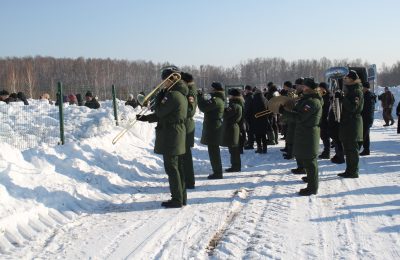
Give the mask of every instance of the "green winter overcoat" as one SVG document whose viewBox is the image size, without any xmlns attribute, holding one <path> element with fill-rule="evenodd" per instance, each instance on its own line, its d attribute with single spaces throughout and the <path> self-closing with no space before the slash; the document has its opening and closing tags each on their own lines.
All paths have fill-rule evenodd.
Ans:
<svg viewBox="0 0 400 260">
<path fill-rule="evenodd" d="M 197 89 L 195 83 L 191 82 L 192 83 L 188 83 L 188 93 L 187 97 L 188 103 L 188 107 L 186 123 L 186 129 L 187 133 L 186 140 L 186 146 L 191 147 L 195 146 L 194 145 L 195 127 L 195 123 L 193 118 L 196 112 L 197 104 Z"/>
<path fill-rule="evenodd" d="M 198 107 L 204 114 L 203 128 L 202 131 L 201 144 L 208 145 L 220 145 L 222 140 L 221 141 L 222 135 L 222 120 L 224 111 L 225 101 L 225 97 L 224 92 L 211 92 L 211 99 L 207 100 L 200 94 L 198 94 Z"/>
<path fill-rule="evenodd" d="M 155 113 L 148 115 L 149 122 L 157 122 L 154 152 L 158 154 L 169 155 L 181 155 L 185 153 L 186 149 L 185 145 L 186 139 L 186 130 L 185 123 L 187 115 L 188 103 L 186 97 L 188 93 L 188 87 L 183 81 L 179 81 L 168 91 L 158 104 L 155 105 Z"/>
<path fill-rule="evenodd" d="M 318 155 L 319 149 L 320 130 L 319 125 L 322 114 L 322 97 L 317 93 L 313 93 L 309 94 L 304 94 L 300 100 L 296 104 L 293 111 L 284 111 L 284 115 L 288 116 L 288 120 L 295 120 L 294 145 L 293 150 L 295 155 L 297 159 L 313 159 Z"/>
<path fill-rule="evenodd" d="M 341 99 L 342 107 L 341 118 L 339 126 L 339 137 L 342 142 L 363 142 L 363 123 L 361 113 L 363 109 L 364 97 L 361 84 L 357 83 L 356 84 L 347 86 L 346 85 L 345 94 L 342 100 Z"/>
<path fill-rule="evenodd" d="M 239 145 L 240 129 L 239 123 L 241 122 L 243 110 L 244 102 L 243 98 L 239 97 L 237 98 L 233 98 L 229 99 L 229 103 L 228 107 L 224 110 L 222 130 L 222 136 L 223 136 L 221 145 L 227 147 L 236 147 Z"/>
</svg>

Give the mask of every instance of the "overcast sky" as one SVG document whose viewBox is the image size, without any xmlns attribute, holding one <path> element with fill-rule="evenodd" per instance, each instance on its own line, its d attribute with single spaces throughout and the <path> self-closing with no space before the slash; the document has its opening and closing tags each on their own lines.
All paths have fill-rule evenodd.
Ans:
<svg viewBox="0 0 400 260">
<path fill-rule="evenodd" d="M 379 65 L 383 63 L 390 65 L 399 60 L 400 32 L 400 0 L 394 0 L 249 0 L 74 0 L 1 0 L 0 5 L 0 57 L 15 56 L 19 57 L 37 55 L 59 57 L 111 58 L 160 62 L 170 62 L 180 66 L 205 64 L 231 66 L 251 58 L 281 57 L 287 60 L 308 59 L 326 57 L 332 59 L 347 58 L 351 59 L 360 58 Z"/>
</svg>

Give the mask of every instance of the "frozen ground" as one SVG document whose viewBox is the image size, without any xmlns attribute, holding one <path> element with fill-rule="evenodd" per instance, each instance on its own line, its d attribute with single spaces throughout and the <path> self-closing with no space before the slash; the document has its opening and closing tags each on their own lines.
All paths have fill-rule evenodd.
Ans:
<svg viewBox="0 0 400 260">
<path fill-rule="evenodd" d="M 296 192 L 305 186 L 298 176 L 289 173 L 295 162 L 283 160 L 279 150 L 283 144 L 269 147 L 268 154 L 257 154 L 247 150 L 242 157 L 243 172 L 226 174 L 223 180 L 209 180 L 205 177 L 211 172 L 206 147 L 198 145 L 201 128 L 202 113 L 196 115 L 196 145 L 193 150 L 197 189 L 188 192 L 188 205 L 181 209 L 162 209 L 159 203 L 169 198 L 168 185 L 161 158 L 153 153 L 154 125 L 140 122 L 114 147 L 110 141 L 123 128 L 112 126 L 111 105 L 105 102 L 101 111 L 95 111 L 73 107 L 65 113 L 75 122 L 73 135 L 68 136 L 65 146 L 42 146 L 22 151 L 1 142 L 0 157 L 0 259 L 235 259 L 400 259 L 400 137 L 393 126 L 384 129 L 379 110 L 371 133 L 372 155 L 360 159 L 360 179 L 339 179 L 336 174 L 344 171 L 344 165 L 335 165 L 326 160 L 319 160 L 320 187 L 318 196 L 299 197 Z M 222 149 L 224 168 L 229 167 L 228 151 Z M 125 119 L 133 113 L 129 109 L 120 108 Z M 395 91 L 397 102 L 400 98 L 398 87 Z"/>
</svg>

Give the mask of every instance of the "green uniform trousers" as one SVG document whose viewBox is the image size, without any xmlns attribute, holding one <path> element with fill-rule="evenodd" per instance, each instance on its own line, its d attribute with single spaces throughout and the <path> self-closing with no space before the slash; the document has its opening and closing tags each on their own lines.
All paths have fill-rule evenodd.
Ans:
<svg viewBox="0 0 400 260">
<path fill-rule="evenodd" d="M 356 141 L 345 141 L 347 142 L 342 142 L 344 152 L 346 159 L 346 168 L 345 172 L 346 174 L 351 175 L 358 176 L 359 170 L 359 143 Z"/>
<path fill-rule="evenodd" d="M 183 172 L 185 176 L 185 180 L 186 186 L 194 186 L 195 184 L 195 179 L 193 165 L 193 160 L 192 155 L 191 148 L 192 147 L 188 146 L 186 147 L 186 151 L 184 155 L 182 155 L 183 163 Z"/>
<path fill-rule="evenodd" d="M 183 204 L 186 204 L 187 197 L 186 193 L 185 178 L 183 171 L 183 156 L 173 155 L 163 155 L 164 162 L 164 166 L 166 173 L 168 176 L 169 186 L 171 194 L 171 199 L 179 202 Z"/>
<path fill-rule="evenodd" d="M 213 172 L 213 174 L 222 176 L 222 166 L 220 153 L 220 149 L 219 145 L 208 145 L 208 152 L 212 168 Z"/>
<path fill-rule="evenodd" d="M 319 184 L 318 171 L 317 159 L 315 158 L 311 159 L 301 159 L 301 164 L 304 168 L 307 174 L 307 178 L 308 182 L 307 189 L 317 192 Z"/>
<path fill-rule="evenodd" d="M 235 169 L 236 170 L 241 170 L 241 164 L 240 151 L 240 147 L 238 146 L 234 147 L 228 147 L 228 148 L 230 155 L 231 168 Z"/>
</svg>

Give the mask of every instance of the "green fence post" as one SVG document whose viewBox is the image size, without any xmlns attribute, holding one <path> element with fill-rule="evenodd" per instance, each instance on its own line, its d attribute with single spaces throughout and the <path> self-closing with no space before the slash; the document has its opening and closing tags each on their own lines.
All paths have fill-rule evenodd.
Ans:
<svg viewBox="0 0 400 260">
<path fill-rule="evenodd" d="M 116 122 L 116 126 L 118 126 L 119 125 L 118 120 L 117 106 L 116 97 L 116 93 L 114 83 L 112 86 L 112 91 L 113 103 L 114 117 Z"/>
<path fill-rule="evenodd" d="M 64 145 L 65 143 L 64 130 L 64 123 L 63 104 L 63 92 L 62 83 L 60 82 L 58 82 L 58 91 L 57 96 L 59 109 L 60 127 L 60 141 L 61 145 Z"/>
</svg>

